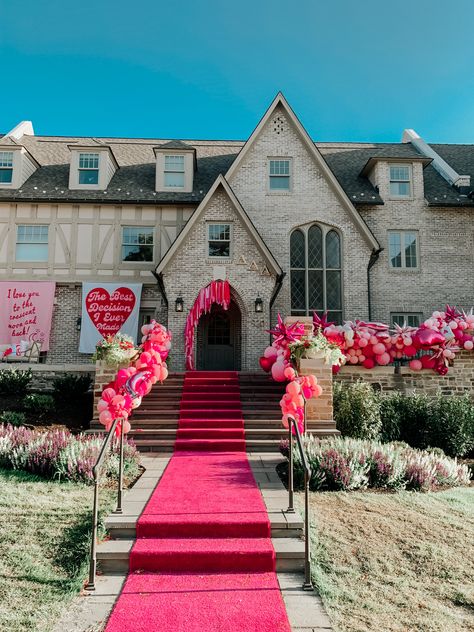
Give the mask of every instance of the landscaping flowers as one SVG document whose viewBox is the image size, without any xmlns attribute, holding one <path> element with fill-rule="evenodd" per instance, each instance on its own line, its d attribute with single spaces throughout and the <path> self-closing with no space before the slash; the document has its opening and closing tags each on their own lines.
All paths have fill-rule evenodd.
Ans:
<svg viewBox="0 0 474 632">
<path fill-rule="evenodd" d="M 352 490 L 368 488 L 407 489 L 422 491 L 430 491 L 442 486 L 468 485 L 470 481 L 469 468 L 444 455 L 441 450 L 431 451 L 423 451 L 414 449 L 403 443 L 391 443 L 383 444 L 379 442 L 337 437 L 320 440 L 308 435 L 303 440 L 307 457 L 312 471 L 310 486 L 311 490 Z M 302 480 L 303 468 L 298 450 L 294 450 L 295 480 Z M 282 453 L 287 456 L 288 448 L 285 443 L 282 447 Z"/>
<path fill-rule="evenodd" d="M 129 360 L 138 352 L 131 337 L 119 332 L 116 334 L 107 336 L 96 345 L 96 351 L 93 357 L 93 361 L 104 360 L 107 364 L 112 365 L 120 364 Z"/>
<path fill-rule="evenodd" d="M 96 462 L 104 439 L 103 435 L 90 435 L 82 434 L 75 436 L 68 431 L 60 428 L 43 432 L 22 427 L 17 428 L 7 424 L 0 424 L 0 467 L 19 470 L 24 470 L 50 478 L 55 478 L 90 483 L 93 479 L 92 469 Z M 133 442 L 125 441 L 124 446 L 124 472 L 130 476 L 138 475 L 139 456 Z M 112 448 L 105 460 L 103 470 L 105 477 L 115 476 L 118 470 L 118 458 L 119 444 L 116 439 L 112 444 Z"/>
</svg>

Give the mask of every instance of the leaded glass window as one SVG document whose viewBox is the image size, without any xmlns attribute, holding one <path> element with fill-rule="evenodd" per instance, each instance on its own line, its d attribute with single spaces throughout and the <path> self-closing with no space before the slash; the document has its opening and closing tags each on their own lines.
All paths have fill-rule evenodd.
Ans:
<svg viewBox="0 0 474 632">
<path fill-rule="evenodd" d="M 290 237 L 290 274 L 291 296 L 291 314 L 297 316 L 310 315 L 315 311 L 320 314 L 328 310 L 330 320 L 342 323 L 342 264 L 340 235 L 334 230 L 314 223 L 308 230 L 298 229 L 294 230 Z"/>
</svg>

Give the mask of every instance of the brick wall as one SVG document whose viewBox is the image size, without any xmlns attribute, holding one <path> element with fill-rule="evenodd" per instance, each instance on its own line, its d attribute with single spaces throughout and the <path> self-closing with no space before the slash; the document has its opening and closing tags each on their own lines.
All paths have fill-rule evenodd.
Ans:
<svg viewBox="0 0 474 632">
<path fill-rule="evenodd" d="M 370 383 L 379 391 L 386 393 L 398 391 L 404 394 L 416 392 L 434 396 L 439 392 L 444 395 L 463 395 L 467 393 L 474 398 L 474 352 L 463 351 L 457 355 L 453 365 L 446 376 L 440 376 L 431 370 L 413 371 L 406 367 L 402 367 L 398 373 L 394 367 L 380 367 L 370 370 L 354 366 L 344 366 L 335 377 L 335 381 L 349 384 L 361 379 Z"/>
</svg>

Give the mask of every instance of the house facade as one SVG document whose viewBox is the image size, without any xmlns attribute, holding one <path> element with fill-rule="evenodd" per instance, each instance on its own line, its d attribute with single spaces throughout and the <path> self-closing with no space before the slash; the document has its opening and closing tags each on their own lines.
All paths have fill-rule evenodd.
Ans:
<svg viewBox="0 0 474 632">
<path fill-rule="evenodd" d="M 372 320 L 418 324 L 447 302 L 469 310 L 474 301 L 474 145 L 428 145 L 412 130 L 405 130 L 401 143 L 314 143 L 283 96 L 278 94 L 247 141 L 180 141 L 165 139 L 35 137 L 31 124 L 22 123 L 0 139 L 0 281 L 56 281 L 50 348 L 42 357 L 45 363 L 84 363 L 89 356 L 79 352 L 83 283 L 142 284 L 139 312 L 140 324 L 154 318 L 173 330 L 172 369 L 185 369 L 184 333 L 187 316 L 201 290 L 214 280 L 227 279 L 232 290 L 229 310 L 216 305 L 199 322 L 195 338 L 195 362 L 198 369 L 254 370 L 269 338 L 266 332 L 278 314 L 301 316 L 328 310 L 330 320 Z"/>
</svg>

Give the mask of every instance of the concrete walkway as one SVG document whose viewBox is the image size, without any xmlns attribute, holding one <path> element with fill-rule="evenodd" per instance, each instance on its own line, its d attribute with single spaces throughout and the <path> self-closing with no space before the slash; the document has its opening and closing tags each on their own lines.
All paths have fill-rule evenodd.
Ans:
<svg viewBox="0 0 474 632">
<path fill-rule="evenodd" d="M 299 514 L 286 515 L 285 511 L 288 501 L 288 496 L 275 470 L 276 465 L 283 460 L 281 455 L 272 453 L 249 453 L 248 457 L 256 480 L 260 488 L 271 520 L 273 541 L 279 560 L 278 580 L 293 632 L 328 632 L 332 629 L 320 599 L 317 593 L 303 591 L 301 587 L 303 579 L 302 573 L 287 569 L 294 569 L 294 557 L 301 557 L 301 542 L 295 547 L 295 538 L 289 536 L 303 524 Z M 126 572 L 116 572 L 98 576 L 94 593 L 83 592 L 73 603 L 58 622 L 52 632 L 99 632 L 103 627 L 121 590 L 127 574 Z M 146 470 L 134 487 L 126 492 L 124 506 L 124 513 L 120 516 L 111 515 L 106 521 L 107 528 L 116 530 L 123 538 L 132 537 L 136 522 L 163 473 L 172 455 L 143 455 L 142 463 Z M 100 548 L 103 556 L 112 542 L 121 542 L 117 540 L 104 543 Z M 288 562 L 285 569 L 285 558 Z"/>
</svg>

